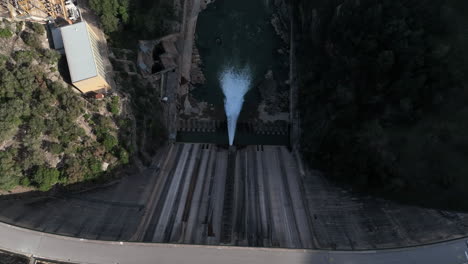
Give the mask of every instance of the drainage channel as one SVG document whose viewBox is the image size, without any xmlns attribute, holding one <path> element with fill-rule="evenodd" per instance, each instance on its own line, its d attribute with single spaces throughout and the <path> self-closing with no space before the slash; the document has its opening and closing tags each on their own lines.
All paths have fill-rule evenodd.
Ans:
<svg viewBox="0 0 468 264">
<path fill-rule="evenodd" d="M 236 159 L 236 151 L 232 148 L 231 148 L 228 155 L 227 175 L 226 177 L 224 199 L 223 211 L 222 228 L 221 239 L 221 243 L 226 244 L 230 244 L 232 241 L 233 217 L 234 197 L 234 187 Z"/>
</svg>

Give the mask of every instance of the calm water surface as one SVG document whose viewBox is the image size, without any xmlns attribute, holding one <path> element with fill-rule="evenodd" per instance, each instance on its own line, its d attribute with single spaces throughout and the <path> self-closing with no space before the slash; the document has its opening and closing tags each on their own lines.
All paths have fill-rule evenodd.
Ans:
<svg viewBox="0 0 468 264">
<path fill-rule="evenodd" d="M 218 0 L 213 4 L 209 5 L 207 9 L 200 14 L 197 26 L 197 44 L 203 63 L 203 71 L 207 80 L 205 84 L 196 88 L 192 93 L 197 99 L 211 103 L 221 107 L 224 103 L 224 96 L 220 87 L 219 77 L 225 67 L 232 67 L 242 69 L 247 67 L 251 70 L 252 86 L 246 97 L 240 121 L 253 117 L 260 101 L 260 96 L 256 87 L 263 79 L 268 70 L 273 70 L 276 74 L 281 72 L 281 62 L 278 58 L 277 51 L 281 46 L 281 40 L 276 34 L 271 24 L 272 8 L 269 7 L 268 1 L 262 0 Z"/>
</svg>

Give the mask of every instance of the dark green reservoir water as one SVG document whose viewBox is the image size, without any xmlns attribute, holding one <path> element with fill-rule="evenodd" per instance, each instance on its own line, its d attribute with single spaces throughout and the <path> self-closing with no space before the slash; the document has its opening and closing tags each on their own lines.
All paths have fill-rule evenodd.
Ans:
<svg viewBox="0 0 468 264">
<path fill-rule="evenodd" d="M 244 103 L 238 121 L 238 126 L 234 143 L 238 145 L 287 145 L 289 141 L 288 132 L 284 134 L 255 134 L 248 129 L 244 129 L 246 123 L 258 122 L 258 108 L 262 100 L 258 87 L 265 79 L 265 75 L 269 70 L 274 73 L 275 79 L 285 81 L 288 77 L 288 68 L 285 64 L 285 57 L 277 51 L 285 45 L 272 27 L 271 20 L 274 10 L 268 0 L 217 0 L 199 14 L 197 26 L 196 43 L 203 64 L 201 66 L 206 79 L 205 83 L 196 87 L 190 94 L 198 101 L 211 103 L 216 110 L 212 118 L 216 120 L 225 121 L 224 96 L 220 82 L 220 76 L 226 68 L 243 69 L 248 69 L 251 77 L 250 89 L 244 97 Z M 221 129 L 215 133 L 179 132 L 177 139 L 183 142 L 195 142 L 227 144 L 228 140 L 227 130 Z"/>
<path fill-rule="evenodd" d="M 203 63 L 202 67 L 206 78 L 206 83 L 192 91 L 192 95 L 200 101 L 205 101 L 216 106 L 224 106 L 224 96 L 220 87 L 219 77 L 221 72 L 227 67 L 231 66 L 239 69 L 247 67 L 251 70 L 252 84 L 250 91 L 246 95 L 243 109 L 240 116 L 239 121 L 244 121 L 256 117 L 257 109 L 261 99 L 257 87 L 264 77 L 268 70 L 272 70 L 276 73 L 286 73 L 281 70 L 281 62 L 278 58 L 277 50 L 281 47 L 281 40 L 277 35 L 270 21 L 273 10 L 270 6 L 268 0 L 217 0 L 199 15 L 197 27 L 197 33 L 196 44 L 199 50 Z M 218 110 L 224 107 L 217 107 Z"/>
</svg>

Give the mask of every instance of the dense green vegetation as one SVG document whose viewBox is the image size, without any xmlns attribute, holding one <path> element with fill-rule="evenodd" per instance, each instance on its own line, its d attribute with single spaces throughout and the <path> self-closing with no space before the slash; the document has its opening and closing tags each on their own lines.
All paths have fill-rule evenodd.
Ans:
<svg viewBox="0 0 468 264">
<path fill-rule="evenodd" d="M 119 114 L 120 110 L 120 100 L 118 96 L 113 96 L 111 99 L 110 103 L 108 105 L 108 109 L 111 113 L 115 115 Z"/>
<path fill-rule="evenodd" d="M 127 139 L 126 147 L 131 152 L 121 151 L 117 155 L 124 164 L 129 161 L 130 156 L 136 157 L 145 164 L 149 164 L 151 156 L 155 154 L 158 148 L 167 139 L 167 133 L 162 122 L 162 108 L 160 104 L 159 92 L 153 85 L 136 73 L 137 56 L 135 51 L 138 40 L 147 39 L 156 39 L 170 32 L 171 28 L 169 21 L 175 19 L 172 0 L 90 0 L 89 4 L 99 17 L 104 32 L 109 36 L 108 40 L 115 58 L 111 58 L 115 75 L 115 81 L 119 90 L 124 96 L 128 105 L 127 116 L 132 117 L 119 121 L 119 126 L 126 129 L 126 132 L 122 133 L 122 137 Z M 121 103 L 119 97 L 113 97 L 106 107 L 112 114 L 117 114 L 123 111 L 120 107 Z M 102 142 L 107 146 L 112 145 L 113 141 L 110 137 Z M 130 140 L 131 130 L 138 135 L 134 141 Z M 117 61 L 115 59 L 131 62 L 127 65 Z M 132 71 L 130 75 L 127 70 Z"/>
<path fill-rule="evenodd" d="M 351 184 L 355 189 L 430 206 L 468 208 L 466 190 L 468 183 L 468 95 L 466 87 L 467 54 L 466 49 L 468 42 L 466 11 L 468 6 L 467 1 L 419 0 L 345 0 L 325 1 L 296 0 L 300 41 L 299 46 L 300 80 L 300 106 L 302 117 L 302 150 L 311 165 L 323 170 L 334 179 Z"/>
<path fill-rule="evenodd" d="M 130 75 L 124 72 L 122 72 L 116 75 L 116 81 L 121 88 L 123 93 L 130 99 L 130 107 L 133 113 L 135 130 L 138 131 L 138 136 L 136 139 L 135 146 L 129 147 L 133 150 L 132 153 L 137 154 L 140 159 L 146 164 L 149 164 L 151 156 L 155 154 L 158 149 L 165 141 L 167 137 L 167 132 L 161 119 L 162 117 L 162 108 L 160 104 L 159 92 L 149 83 L 138 75 Z M 119 124 L 123 127 L 130 127 L 133 123 L 129 120 L 128 120 Z M 125 152 L 118 155 L 122 160 L 129 159 Z"/>
<path fill-rule="evenodd" d="M 28 22 L 27 26 L 33 30 L 33 31 L 39 35 L 41 35 L 45 34 L 45 29 L 44 25 L 38 23 L 34 23 Z"/>
<path fill-rule="evenodd" d="M 50 189 L 51 187 L 59 182 L 60 172 L 58 169 L 54 168 L 50 168 L 42 166 L 39 166 L 36 170 L 36 171 L 33 177 L 34 182 L 38 185 L 39 189 L 39 190 L 46 191 Z"/>
<path fill-rule="evenodd" d="M 7 190 L 19 185 L 36 187 L 44 192 L 57 183 L 69 184 L 97 178 L 107 174 L 103 169 L 108 165 L 107 172 L 129 161 L 127 140 L 122 134 L 128 133 L 128 129 L 118 126 L 123 119 L 119 116 L 119 101 L 111 97 L 104 101 L 86 100 L 69 86 L 59 79 L 59 74 L 56 70 L 60 56 L 56 51 L 41 48 L 44 32 L 41 25 L 37 26 L 33 24 L 24 31 L 19 30 L 19 34 L 26 44 L 16 43 L 18 51 L 0 57 L 0 189 Z M 107 104 L 111 105 L 111 112 L 107 111 Z"/>
<path fill-rule="evenodd" d="M 141 39 L 154 39 L 162 36 L 169 31 L 168 20 L 174 18 L 172 7 L 174 1 L 168 0 L 139 0 L 135 1 L 121 0 L 90 0 L 89 4 L 92 10 L 99 16 L 102 28 L 109 38 L 109 44 L 113 47 L 111 60 L 115 74 L 116 87 L 123 96 L 113 96 L 107 99 L 106 108 L 112 115 L 122 117 L 115 121 L 120 133 L 117 137 L 97 128 L 95 132 L 98 141 L 106 150 L 115 154 L 121 164 L 128 164 L 131 158 L 136 158 L 144 164 L 149 164 L 151 156 L 155 154 L 159 147 L 167 138 L 165 129 L 161 119 L 162 109 L 160 105 L 159 92 L 146 80 L 136 73 L 137 56 L 135 52 L 137 41 Z M 91 118 L 91 122 L 96 124 L 107 123 L 102 120 L 95 120 Z M 129 61 L 129 65 L 116 61 L 113 56 L 122 61 Z M 133 74 L 127 74 L 127 65 Z"/>
<path fill-rule="evenodd" d="M 174 17 L 174 12 L 172 8 L 173 1 L 167 0 L 136 0 L 132 1 L 126 0 L 90 0 L 90 7 L 99 15 L 102 26 L 105 32 L 111 36 L 112 46 L 129 47 L 136 44 L 138 39 L 154 39 L 160 37 L 168 32 L 167 20 Z"/>
<path fill-rule="evenodd" d="M 90 6 L 100 17 L 103 28 L 108 34 L 112 32 L 117 31 L 120 23 L 125 24 L 129 23 L 129 16 L 128 12 L 129 6 L 129 0 L 90 0 Z"/>
<path fill-rule="evenodd" d="M 28 45 L 36 49 L 40 49 L 42 45 L 38 34 L 33 32 L 23 32 L 21 35 L 22 40 Z"/>
</svg>

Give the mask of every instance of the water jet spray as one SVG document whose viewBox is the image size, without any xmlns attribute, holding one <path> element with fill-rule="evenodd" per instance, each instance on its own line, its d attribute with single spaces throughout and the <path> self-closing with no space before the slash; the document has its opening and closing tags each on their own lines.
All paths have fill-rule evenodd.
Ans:
<svg viewBox="0 0 468 264">
<path fill-rule="evenodd" d="M 243 105 L 245 95 L 250 88 L 251 82 L 251 74 L 250 69 L 246 67 L 242 69 L 235 69 L 232 67 L 227 67 L 221 72 L 219 80 L 220 80 L 221 86 L 223 92 L 225 97 L 224 102 L 227 119 L 228 128 L 229 144 L 231 147 L 233 144 L 236 130 L 237 122 L 240 113 Z"/>
</svg>

